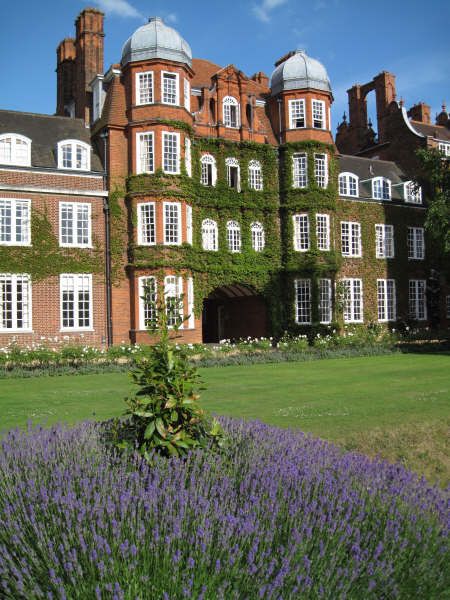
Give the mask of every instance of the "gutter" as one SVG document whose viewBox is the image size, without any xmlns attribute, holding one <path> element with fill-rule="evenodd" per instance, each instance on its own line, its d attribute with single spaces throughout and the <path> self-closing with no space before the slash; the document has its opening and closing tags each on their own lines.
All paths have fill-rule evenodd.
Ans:
<svg viewBox="0 0 450 600">
<path fill-rule="evenodd" d="M 109 194 L 107 193 L 103 200 L 103 207 L 105 231 L 105 271 L 106 293 L 106 324 L 107 344 L 108 348 L 112 345 L 113 341 L 112 312 L 112 294 L 111 271 L 111 256 L 110 217 Z M 100 136 L 104 143 L 104 159 L 105 163 L 104 178 L 104 184 L 106 190 L 107 188 L 108 181 L 107 172 L 107 142 L 108 134 L 106 130 Z"/>
</svg>

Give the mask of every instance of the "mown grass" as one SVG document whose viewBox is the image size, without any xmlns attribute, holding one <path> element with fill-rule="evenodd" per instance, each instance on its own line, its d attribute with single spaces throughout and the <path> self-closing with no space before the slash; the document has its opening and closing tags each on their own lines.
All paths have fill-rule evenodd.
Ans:
<svg viewBox="0 0 450 600">
<path fill-rule="evenodd" d="M 257 419 L 273 425 L 297 428 L 337 442 L 346 448 L 359 450 L 370 455 L 377 454 L 393 461 L 400 461 L 412 469 L 442 483 L 450 480 L 450 470 L 448 446 L 450 419 L 450 357 L 441 355 L 395 354 L 383 356 L 323 360 L 305 363 L 285 363 L 200 369 L 206 388 L 202 393 L 203 406 L 212 412 L 248 419 Z M 0 382 L 0 430 L 6 430 L 15 426 L 24 427 L 28 420 L 48 424 L 60 421 L 72 423 L 87 419 L 104 419 L 120 415 L 124 408 L 123 397 L 133 391 L 126 373 L 107 373 L 103 374 L 4 380 Z"/>
</svg>

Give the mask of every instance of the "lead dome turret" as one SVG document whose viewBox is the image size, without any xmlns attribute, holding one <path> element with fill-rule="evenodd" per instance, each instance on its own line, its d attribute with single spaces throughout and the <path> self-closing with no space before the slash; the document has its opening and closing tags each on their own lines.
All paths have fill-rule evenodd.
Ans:
<svg viewBox="0 0 450 600">
<path fill-rule="evenodd" d="M 271 77 L 271 87 L 272 95 L 276 95 L 283 91 L 301 89 L 314 89 L 332 93 L 330 81 L 325 67 L 317 60 L 308 56 L 304 50 L 298 50 L 288 54 L 286 58 L 280 59 Z"/>
</svg>

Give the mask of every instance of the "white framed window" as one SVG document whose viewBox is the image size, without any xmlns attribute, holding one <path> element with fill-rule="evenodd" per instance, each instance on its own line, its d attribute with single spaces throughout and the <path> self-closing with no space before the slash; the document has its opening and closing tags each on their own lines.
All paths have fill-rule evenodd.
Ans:
<svg viewBox="0 0 450 600">
<path fill-rule="evenodd" d="M 404 197 L 406 202 L 416 204 L 422 204 L 422 191 L 420 186 L 413 181 L 409 181 L 404 184 Z"/>
<path fill-rule="evenodd" d="M 316 233 L 317 247 L 319 250 L 326 251 L 330 250 L 330 220 L 328 214 L 316 214 Z"/>
<path fill-rule="evenodd" d="M 172 327 L 177 324 L 178 319 L 183 320 L 183 305 L 181 296 L 183 292 L 183 278 L 171 275 L 164 278 L 164 295 L 166 307 L 167 321 L 168 327 Z M 181 328 L 184 326 L 181 323 Z"/>
<path fill-rule="evenodd" d="M 294 279 L 295 295 L 295 322 L 299 324 L 311 324 L 311 279 Z"/>
<path fill-rule="evenodd" d="M 192 175 L 192 168 L 191 147 L 191 142 L 190 138 L 186 137 L 185 140 L 185 166 L 187 174 L 190 178 Z"/>
<path fill-rule="evenodd" d="M 191 94 L 190 87 L 190 83 L 188 79 L 184 77 L 184 106 L 189 113 L 191 109 L 190 106 L 190 98 Z"/>
<path fill-rule="evenodd" d="M 187 302 L 188 318 L 187 325 L 189 329 L 195 329 L 194 301 L 194 291 L 193 278 L 189 277 L 187 280 Z"/>
<path fill-rule="evenodd" d="M 359 197 L 358 188 L 358 184 L 359 178 L 355 175 L 348 172 L 344 172 L 339 175 L 339 195 L 344 196 Z"/>
<path fill-rule="evenodd" d="M 239 192 L 240 190 L 240 169 L 239 162 L 236 158 L 228 157 L 225 161 L 226 168 L 227 174 L 227 182 L 229 186 Z"/>
<path fill-rule="evenodd" d="M 446 318 L 449 319 L 450 319 L 450 295 L 447 295 L 446 298 Z"/>
<path fill-rule="evenodd" d="M 8 133 L 0 136 L 0 163 L 18 166 L 31 166 L 31 140 L 28 138 L 18 134 Z"/>
<path fill-rule="evenodd" d="M 31 321 L 32 312 L 31 297 L 31 278 L 29 274 L 0 274 L 0 332 L 16 332 L 31 331 L 32 326 Z"/>
<path fill-rule="evenodd" d="M 201 177 L 200 181 L 202 185 L 209 186 L 215 186 L 217 178 L 217 171 L 215 158 L 209 154 L 203 154 L 200 159 L 201 165 Z"/>
<path fill-rule="evenodd" d="M 377 177 L 372 179 L 372 196 L 374 199 L 385 200 L 391 200 L 391 182 L 389 179 L 382 177 Z"/>
<path fill-rule="evenodd" d="M 162 142 L 163 140 L 162 148 L 163 170 L 165 173 L 178 174 L 180 173 L 180 134 L 172 132 L 162 132 Z"/>
<path fill-rule="evenodd" d="M 14 199 L 0 198 L 0 245 L 23 246 L 31 244 L 31 220 L 30 216 L 31 210 L 31 201 L 23 199 Z"/>
<path fill-rule="evenodd" d="M 166 104 L 175 105 L 179 105 L 179 77 L 177 73 L 162 71 L 161 73 L 162 103 Z"/>
<path fill-rule="evenodd" d="M 91 232 L 92 227 L 91 208 L 91 203 L 59 202 L 59 238 L 60 246 L 65 247 L 92 247 Z"/>
<path fill-rule="evenodd" d="M 354 257 L 362 257 L 361 234 L 361 228 L 360 223 L 352 222 L 341 222 L 341 247 L 343 256 Z"/>
<path fill-rule="evenodd" d="M 204 219 L 202 222 L 202 246 L 203 250 L 214 251 L 218 251 L 218 229 L 216 221 L 209 219 Z"/>
<path fill-rule="evenodd" d="M 289 125 L 290 129 L 306 128 L 305 111 L 305 99 L 297 99 L 295 100 L 289 100 L 288 104 L 289 114 Z"/>
<path fill-rule="evenodd" d="M 328 184 L 328 175 L 327 158 L 328 158 L 326 154 L 314 154 L 314 173 L 316 182 L 318 186 L 322 188 L 326 188 Z"/>
<path fill-rule="evenodd" d="M 60 300 L 61 330 L 81 330 L 92 329 L 92 274 L 60 274 Z"/>
<path fill-rule="evenodd" d="M 445 156 L 448 157 L 450 157 L 450 143 L 439 142 L 438 147 L 439 151 Z"/>
<path fill-rule="evenodd" d="M 250 160 L 248 164 L 248 183 L 250 188 L 259 191 L 263 189 L 263 183 L 262 170 L 260 162 L 256 160 Z"/>
<path fill-rule="evenodd" d="M 382 259 L 387 258 L 394 258 L 394 225 L 379 224 L 375 224 L 376 244 L 376 258 Z"/>
<path fill-rule="evenodd" d="M 241 252 L 241 231 L 239 223 L 235 221 L 227 221 L 227 242 L 229 251 L 233 253 L 237 253 Z"/>
<path fill-rule="evenodd" d="M 304 153 L 297 153 L 292 156 L 293 182 L 293 188 L 306 188 L 308 184 L 307 163 L 307 155 Z"/>
<path fill-rule="evenodd" d="M 331 279 L 318 279 L 318 291 L 319 299 L 318 305 L 319 319 L 320 323 L 326 324 L 331 322 L 332 318 L 332 286 Z"/>
<path fill-rule="evenodd" d="M 231 128 L 236 128 L 240 127 L 240 116 L 239 103 L 234 97 L 230 96 L 226 96 L 223 100 L 223 118 L 224 126 Z"/>
<path fill-rule="evenodd" d="M 181 245 L 181 204 L 172 202 L 163 202 L 163 211 L 164 245 Z"/>
<path fill-rule="evenodd" d="M 153 71 L 142 72 L 136 73 L 136 104 L 139 105 L 149 104 L 154 102 L 154 98 Z"/>
<path fill-rule="evenodd" d="M 252 248 L 257 252 L 263 251 L 265 246 L 265 233 L 263 225 L 259 222 L 253 222 L 250 227 L 251 231 Z"/>
<path fill-rule="evenodd" d="M 377 289 L 378 311 L 378 321 L 382 322 L 393 321 L 396 319 L 396 295 L 395 280 L 391 279 L 377 279 Z"/>
<path fill-rule="evenodd" d="M 58 162 L 58 168 L 65 169 L 89 171 L 90 169 L 90 152 L 91 150 L 89 145 L 79 140 L 64 140 L 59 142 L 57 146 Z"/>
<path fill-rule="evenodd" d="M 344 311 L 343 309 L 344 322 L 363 322 L 363 302 L 362 279 L 347 278 L 342 280 L 343 289 Z"/>
<path fill-rule="evenodd" d="M 326 129 L 325 116 L 325 102 L 320 100 L 316 100 L 312 99 L 312 120 L 313 128 Z"/>
<path fill-rule="evenodd" d="M 147 202 L 137 204 L 137 217 L 138 225 L 137 236 L 139 245 L 152 245 L 156 244 L 156 208 L 154 202 Z"/>
<path fill-rule="evenodd" d="M 190 205 L 186 205 L 186 242 L 192 245 L 193 239 L 193 217 L 192 208 Z"/>
<path fill-rule="evenodd" d="M 420 320 L 426 320 L 427 316 L 426 297 L 426 280 L 409 280 L 409 314 L 413 319 Z"/>
<path fill-rule="evenodd" d="M 155 168 L 154 161 L 154 133 L 151 132 L 136 133 L 136 171 L 138 174 L 143 173 L 154 173 Z"/>
<path fill-rule="evenodd" d="M 408 227 L 407 234 L 408 259 L 413 260 L 425 260 L 425 249 L 424 232 L 424 228 L 420 227 Z"/>
<path fill-rule="evenodd" d="M 309 222 L 309 215 L 305 213 L 306 214 L 301 214 L 293 215 L 294 241 L 293 239 L 294 246 L 294 250 L 302 252 L 308 251 L 310 247 Z"/>
<path fill-rule="evenodd" d="M 143 276 L 138 278 L 139 308 L 139 329 L 144 330 L 155 325 L 157 317 L 156 305 L 157 297 L 157 282 L 155 277 L 151 276 Z"/>
</svg>

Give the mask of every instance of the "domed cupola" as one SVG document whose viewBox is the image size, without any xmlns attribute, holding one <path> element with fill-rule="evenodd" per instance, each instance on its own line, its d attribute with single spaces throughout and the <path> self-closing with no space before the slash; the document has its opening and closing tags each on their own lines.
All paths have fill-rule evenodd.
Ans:
<svg viewBox="0 0 450 600">
<path fill-rule="evenodd" d="M 190 46 L 180 35 L 177 31 L 166 25 L 160 17 L 151 17 L 148 23 L 136 30 L 123 46 L 121 64 L 124 66 L 131 62 L 155 59 L 159 59 L 170 60 L 187 64 L 192 66 L 192 52 Z"/>
<path fill-rule="evenodd" d="M 308 56 L 304 50 L 298 50 L 288 54 L 276 63 L 276 67 L 272 74 L 271 81 L 271 86 L 272 96 L 286 90 L 309 89 L 314 89 L 332 93 L 330 81 L 326 69 L 319 61 Z"/>
</svg>

